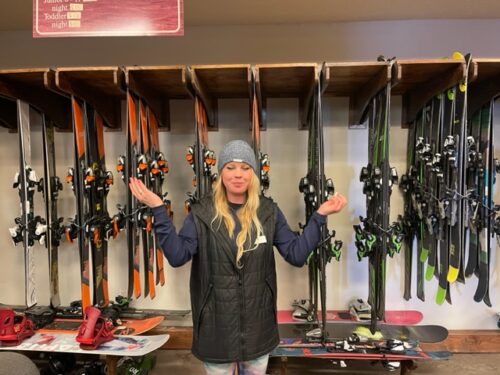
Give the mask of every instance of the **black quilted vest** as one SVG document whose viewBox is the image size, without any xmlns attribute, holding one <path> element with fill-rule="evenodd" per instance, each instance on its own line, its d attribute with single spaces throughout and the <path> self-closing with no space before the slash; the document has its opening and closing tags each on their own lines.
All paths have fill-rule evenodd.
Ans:
<svg viewBox="0 0 500 375">
<path fill-rule="evenodd" d="M 270 198 L 260 197 L 260 204 L 257 214 L 262 225 L 267 242 L 259 244 L 255 250 L 244 253 L 242 260 L 243 266 L 240 270 L 236 265 L 232 241 L 224 224 L 218 230 L 216 223 L 211 224 L 214 214 L 212 198 L 207 197 L 191 207 L 198 236 L 198 251 L 192 260 L 190 287 L 193 321 L 193 337 L 192 352 L 199 360 L 218 363 L 251 360 L 268 353 L 279 344 L 279 340 L 276 317 L 276 277 L 273 244 L 276 216 L 276 206 Z"/>
</svg>

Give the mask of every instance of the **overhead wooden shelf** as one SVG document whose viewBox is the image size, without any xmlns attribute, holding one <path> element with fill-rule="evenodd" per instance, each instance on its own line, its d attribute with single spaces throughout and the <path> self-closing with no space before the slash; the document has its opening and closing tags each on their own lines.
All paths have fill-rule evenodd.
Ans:
<svg viewBox="0 0 500 375">
<path fill-rule="evenodd" d="M 55 72 L 55 82 L 48 82 L 47 84 L 52 90 L 57 90 L 66 95 L 73 95 L 84 100 L 93 106 L 104 119 L 107 125 L 112 128 L 121 128 L 121 102 L 125 97 L 124 89 L 125 85 L 123 71 L 117 67 L 71 67 L 69 68 L 57 68 Z"/>
<path fill-rule="evenodd" d="M 48 90 L 45 85 L 46 77 L 55 72 L 47 68 L 41 68 L 39 69 L 28 69 L 0 70 L 0 94 L 15 100 L 18 99 L 25 101 L 49 117 L 55 123 L 58 128 L 65 129 L 71 129 L 71 114 L 68 100 Z M 17 128 L 17 123 L 15 120 L 13 128 Z"/>
<path fill-rule="evenodd" d="M 188 66 L 184 72 L 184 81 L 192 96 L 196 95 L 201 99 L 206 110 L 210 129 L 215 130 L 218 126 L 218 110 L 217 99 L 222 98 L 250 98 L 249 77 L 250 65 L 244 65 L 198 65 Z"/>
<path fill-rule="evenodd" d="M 16 106 L 16 102 L 12 100 L 0 95 L 0 126 L 13 130 L 17 130 L 17 119 Z"/>
<path fill-rule="evenodd" d="M 467 112 L 470 117 L 482 106 L 487 103 L 492 99 L 500 95 L 500 59 L 492 59 L 480 58 L 473 60 L 477 67 L 477 79 L 472 82 L 468 87 L 468 105 Z"/>
<path fill-rule="evenodd" d="M 396 66 L 400 75 L 393 83 L 392 95 L 403 95 L 403 115 L 402 124 L 410 124 L 416 117 L 418 113 L 430 99 L 442 92 L 460 83 L 465 77 L 465 62 L 463 61 L 448 59 L 420 59 L 416 60 L 396 60 Z M 471 81 L 474 77 L 474 73 L 468 77 Z"/>
<path fill-rule="evenodd" d="M 349 97 L 349 125 L 353 125 L 361 123 L 366 109 L 371 99 L 391 81 L 391 67 L 389 63 L 385 62 L 350 62 L 346 63 L 329 63 L 325 64 L 323 90 L 325 96 L 338 96 Z"/>
<path fill-rule="evenodd" d="M 179 65 L 177 66 L 136 66 L 124 67 L 124 71 L 126 86 L 135 93 L 146 101 L 158 117 L 160 129 L 170 130 L 170 107 L 169 100 L 174 99 L 187 99 L 192 97 L 183 81 L 183 74 L 184 66 Z"/>
<path fill-rule="evenodd" d="M 298 63 L 296 64 L 260 64 L 255 66 L 256 81 L 260 89 L 262 101 L 262 118 L 266 120 L 267 114 L 267 106 L 266 102 L 267 98 L 299 98 L 299 114 L 301 121 L 300 129 L 306 127 L 305 121 L 307 112 L 307 107 L 318 73 L 319 66 L 315 63 Z"/>
</svg>

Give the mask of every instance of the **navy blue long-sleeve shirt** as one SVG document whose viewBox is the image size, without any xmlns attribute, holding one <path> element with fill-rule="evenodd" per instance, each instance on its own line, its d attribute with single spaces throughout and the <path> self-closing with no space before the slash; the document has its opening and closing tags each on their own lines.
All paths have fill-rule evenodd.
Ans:
<svg viewBox="0 0 500 375">
<path fill-rule="evenodd" d="M 154 217 L 154 226 L 159 243 L 170 265 L 174 267 L 181 266 L 190 260 L 197 252 L 197 232 L 193 217 L 191 213 L 185 218 L 183 225 L 178 234 L 174 225 L 163 205 L 152 209 Z M 273 240 L 273 244 L 287 262 L 295 266 L 300 267 L 304 265 L 310 252 L 316 247 L 320 239 L 320 225 L 326 222 L 326 217 L 316 212 L 313 213 L 303 231 L 300 235 L 291 230 L 282 212 L 278 207 L 277 212 L 275 231 Z M 235 233 L 238 233 L 241 228 L 235 212 L 242 205 L 230 204 L 235 222 Z"/>
</svg>

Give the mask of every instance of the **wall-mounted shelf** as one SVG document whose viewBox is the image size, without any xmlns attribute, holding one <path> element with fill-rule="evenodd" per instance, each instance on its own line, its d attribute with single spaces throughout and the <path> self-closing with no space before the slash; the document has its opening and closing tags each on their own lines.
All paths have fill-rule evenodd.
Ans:
<svg viewBox="0 0 500 375">
<path fill-rule="evenodd" d="M 13 100 L 20 99 L 28 103 L 49 117 L 59 129 L 71 129 L 71 114 L 68 110 L 70 104 L 67 99 L 48 90 L 45 85 L 48 76 L 56 74 L 48 68 L 42 68 L 39 69 L 0 70 L 0 94 Z M 17 129 L 17 119 L 8 126 Z M 3 120 L 5 125 L 13 120 Z M 9 105 L 3 103 L 2 108 Z"/>
<path fill-rule="evenodd" d="M 178 66 L 135 66 L 123 68 L 126 86 L 146 101 L 158 117 L 160 129 L 170 130 L 170 106 L 169 101 L 172 99 L 189 99 L 191 96 L 183 80 L 185 67 L 180 65 Z"/>
<path fill-rule="evenodd" d="M 329 63 L 325 64 L 324 79 L 324 95 L 328 96 L 349 97 L 349 126 L 362 123 L 365 111 L 371 99 L 391 81 L 391 67 L 389 63 L 385 62 L 353 62 L 349 63 Z"/>
<path fill-rule="evenodd" d="M 472 82 L 468 86 L 468 106 L 467 110 L 468 116 L 472 116 L 478 109 L 492 99 L 500 95 L 500 59 L 488 59 L 484 58 L 478 59 L 473 59 L 473 61 L 477 67 L 477 79 Z"/>
<path fill-rule="evenodd" d="M 306 126 L 307 108 L 317 75 L 318 64 L 312 63 L 304 63 L 302 64 L 259 64 L 254 67 L 256 76 L 256 83 L 259 87 L 261 99 L 262 125 L 265 126 L 265 120 L 267 117 L 267 98 L 299 98 L 299 114 L 301 122 L 300 128 L 305 130 Z"/>
<path fill-rule="evenodd" d="M 446 59 L 420 59 L 418 60 L 397 60 L 395 64 L 400 73 L 400 77 L 393 82 L 392 95 L 403 95 L 403 106 L 402 125 L 409 125 L 416 117 L 418 113 L 430 99 L 449 88 L 458 84 L 465 78 L 465 61 Z M 472 71 L 477 73 L 477 70 L 472 63 Z M 469 78 L 470 80 L 474 79 L 475 75 L 474 73 Z"/>
<path fill-rule="evenodd" d="M 84 100 L 93 106 L 104 119 L 108 127 L 116 129 L 120 129 L 122 124 L 121 119 L 121 101 L 126 97 L 123 89 L 125 86 L 123 71 L 117 67 L 72 67 L 70 68 L 56 68 L 54 80 L 50 80 L 46 83 L 48 88 L 52 90 L 68 96 L 74 95 Z"/>
</svg>

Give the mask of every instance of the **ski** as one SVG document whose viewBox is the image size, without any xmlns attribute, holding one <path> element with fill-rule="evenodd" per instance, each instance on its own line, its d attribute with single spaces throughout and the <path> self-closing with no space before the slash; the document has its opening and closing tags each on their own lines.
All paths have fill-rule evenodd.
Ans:
<svg viewBox="0 0 500 375">
<path fill-rule="evenodd" d="M 150 178 L 149 176 L 152 191 L 162 198 L 166 209 L 169 216 L 173 219 L 173 213 L 171 207 L 171 203 L 167 198 L 168 193 L 163 191 L 163 185 L 165 176 L 169 171 L 168 163 L 164 155 L 160 150 L 159 144 L 158 123 L 157 119 L 150 107 L 147 107 L 147 117 L 151 144 L 150 149 L 150 163 L 149 167 L 150 173 Z M 163 251 L 159 245 L 155 235 L 153 233 L 153 249 L 156 249 L 156 285 L 160 284 L 162 287 L 165 282 L 164 268 L 163 263 L 164 258 Z"/>
<path fill-rule="evenodd" d="M 60 304 L 58 267 L 58 249 L 61 239 L 64 234 L 63 219 L 58 217 L 58 203 L 57 205 L 59 191 L 62 190 L 62 184 L 59 178 L 55 174 L 55 163 L 54 124 L 42 114 L 42 130 L 43 148 L 44 176 L 39 183 L 43 193 L 45 205 L 45 224 L 40 232 L 43 232 L 45 246 L 48 250 L 50 290 L 50 307 L 57 308 Z"/>
<path fill-rule="evenodd" d="M 259 104 L 260 93 L 257 91 L 256 74 L 255 68 L 252 68 L 251 73 L 251 93 L 252 133 L 252 141 L 255 154 L 255 158 L 258 163 L 258 170 L 257 172 L 261 188 L 261 192 L 263 196 L 269 187 L 270 182 L 269 175 L 270 165 L 268 155 L 264 154 L 260 151 L 260 145 L 261 115 Z"/>
<path fill-rule="evenodd" d="M 303 194 L 306 208 L 306 224 L 312 215 L 322 203 L 326 201 L 328 197 L 334 194 L 333 180 L 325 178 L 324 165 L 324 146 L 322 116 L 322 97 L 324 84 L 323 79 L 323 69 L 317 72 L 308 115 L 309 130 L 308 151 L 308 168 L 307 175 L 300 180 L 299 189 Z M 326 265 L 334 258 L 339 261 L 342 243 L 340 240 L 332 241 L 335 236 L 335 230 L 329 231 L 326 223 L 320 227 L 320 240 L 317 248 L 312 252 L 307 261 L 309 273 L 309 320 L 315 320 L 318 312 L 318 307 L 321 307 L 321 339 L 326 339 L 325 325 L 326 321 Z"/>
<path fill-rule="evenodd" d="M 196 190 L 192 193 L 188 193 L 188 199 L 186 202 L 186 211 L 188 211 L 191 204 L 198 201 L 207 194 L 212 191 L 212 183 L 216 176 L 215 174 L 212 174 L 211 169 L 216 163 L 215 153 L 208 148 L 208 120 L 205 107 L 198 95 L 195 95 L 195 141 L 194 145 L 189 147 L 186 155 L 186 159 L 193 169 L 195 175 L 193 179 L 193 185 Z"/>
<path fill-rule="evenodd" d="M 103 136 L 104 120 L 89 104 L 73 96 L 72 101 L 74 139 L 75 147 L 75 166 L 69 170 L 67 182 L 71 183 L 76 196 L 77 208 L 76 218 L 66 229 L 67 239 L 71 242 L 78 237 L 81 266 L 82 312 L 90 304 L 102 307 L 106 306 L 109 302 L 107 271 L 107 250 L 108 240 L 113 233 L 112 223 L 107 210 L 106 198 L 113 180 L 111 172 L 107 171 L 105 165 L 104 142 Z"/>
<path fill-rule="evenodd" d="M 148 166 L 140 163 L 143 158 L 140 152 L 140 143 L 138 139 L 140 135 L 139 122 L 139 107 L 138 100 L 129 89 L 127 92 L 127 106 L 126 115 L 127 121 L 126 141 L 127 145 L 126 150 L 126 154 L 118 157 L 117 169 L 126 187 L 126 202 L 124 207 L 119 207 L 119 213 L 113 218 L 119 231 L 125 228 L 127 238 L 128 260 L 128 283 L 127 296 L 129 300 L 134 296 L 137 300 L 141 295 L 140 266 L 140 244 L 139 209 L 139 204 L 128 187 L 129 181 L 131 177 L 138 177 L 141 169 Z"/>
<path fill-rule="evenodd" d="M 90 284 L 90 256 L 89 241 L 83 230 L 85 218 L 88 214 L 89 209 L 84 195 L 85 187 L 84 183 L 85 175 L 86 157 L 85 140 L 84 111 L 83 102 L 73 96 L 71 98 L 74 153 L 74 166 L 69 169 L 66 181 L 71 184 L 76 200 L 76 214 L 73 220 L 66 228 L 66 238 L 68 242 L 73 242 L 77 238 L 80 261 L 80 271 L 82 306 L 84 312 L 86 307 L 91 305 Z"/>
<path fill-rule="evenodd" d="M 387 255 L 391 256 L 400 251 L 403 236 L 402 232 L 401 223 L 389 224 L 389 218 L 390 196 L 393 186 L 398 180 L 396 170 L 389 165 L 389 139 L 391 83 L 389 83 L 372 98 L 365 111 L 364 117 L 368 122 L 368 165 L 362 168 L 360 175 L 360 180 L 363 184 L 363 192 L 366 197 L 366 218 L 360 217 L 361 223 L 353 226 L 356 234 L 356 245 L 359 261 L 368 256 L 369 270 L 369 285 L 368 302 L 371 307 L 371 330 L 376 331 L 377 321 L 385 319 L 385 299 L 386 259 Z"/>
<path fill-rule="evenodd" d="M 39 241 L 41 236 L 36 234 L 38 228 L 44 224 L 41 217 L 34 214 L 34 195 L 38 185 L 38 181 L 35 173 L 31 166 L 30 121 L 31 123 L 30 105 L 22 100 L 16 100 L 18 131 L 19 153 L 20 153 L 19 164 L 19 171 L 15 176 L 13 186 L 18 190 L 20 201 L 21 215 L 15 219 L 15 226 L 9 229 L 14 245 L 22 242 L 24 250 L 24 263 L 25 273 L 24 277 L 25 287 L 25 303 L 28 308 L 35 306 L 37 302 L 35 286 L 35 270 L 34 249 L 35 241 Z"/>
<path fill-rule="evenodd" d="M 492 139 L 492 121 L 494 101 L 492 100 L 480 109 L 480 150 L 482 157 L 482 164 L 480 174 L 480 183 L 479 187 L 480 195 L 480 216 L 478 228 L 479 237 L 478 248 L 479 259 L 478 263 L 478 277 L 479 281 L 474 296 L 474 301 L 479 302 L 484 301 L 486 305 L 491 306 L 489 299 L 489 261 L 492 243 L 492 230 L 491 214 L 493 211 L 492 193 L 494 174 Z"/>
</svg>

